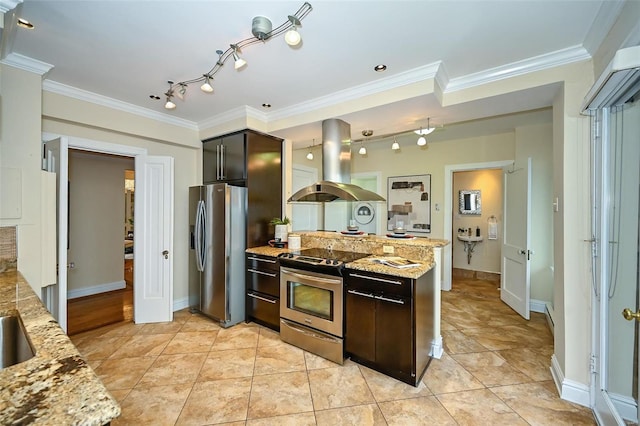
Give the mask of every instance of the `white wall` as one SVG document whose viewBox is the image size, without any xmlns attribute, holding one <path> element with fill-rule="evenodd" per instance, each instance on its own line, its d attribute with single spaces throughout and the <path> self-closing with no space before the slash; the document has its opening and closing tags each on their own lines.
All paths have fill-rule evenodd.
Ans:
<svg viewBox="0 0 640 426">
<path fill-rule="evenodd" d="M 72 294 L 84 295 L 84 291 L 94 288 L 107 287 L 116 283 L 124 284 L 124 232 L 125 210 L 124 184 L 125 170 L 134 168 L 134 159 L 75 151 L 71 151 L 69 155 L 69 240 L 68 261 L 76 265 L 68 272 L 68 291 Z"/>
</svg>

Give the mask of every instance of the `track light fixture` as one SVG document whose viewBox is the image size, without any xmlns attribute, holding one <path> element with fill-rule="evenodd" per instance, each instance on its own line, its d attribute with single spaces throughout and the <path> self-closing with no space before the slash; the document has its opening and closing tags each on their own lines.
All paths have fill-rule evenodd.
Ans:
<svg viewBox="0 0 640 426">
<path fill-rule="evenodd" d="M 289 15 L 286 21 L 272 30 L 272 22 L 267 18 L 263 16 L 258 16 L 252 19 L 252 37 L 240 41 L 236 43 L 232 43 L 226 51 L 217 50 L 216 52 L 219 56 L 217 61 L 210 71 L 196 78 L 175 83 L 171 82 L 168 90 L 165 94 L 167 101 L 164 108 L 171 109 L 177 108 L 171 99 L 174 95 L 174 91 L 177 91 L 177 96 L 183 99 L 186 93 L 186 89 L 189 84 L 202 83 L 200 87 L 202 91 L 209 93 L 214 92 L 210 82 L 229 58 L 233 58 L 234 62 L 234 68 L 237 70 L 243 67 L 247 64 L 246 60 L 240 57 L 239 52 L 248 46 L 260 42 L 266 42 L 270 39 L 285 34 L 285 40 L 288 45 L 293 46 L 299 45 L 301 38 L 297 28 L 301 26 L 301 22 L 312 10 L 311 3 L 305 2 L 293 15 Z M 150 99 L 156 99 L 157 95 L 151 95 Z"/>
<path fill-rule="evenodd" d="M 394 137 L 394 141 L 391 147 L 392 150 L 399 150 L 400 148 L 400 147 L 397 141 L 395 135 Z"/>
<path fill-rule="evenodd" d="M 308 154 L 307 152 L 306 158 L 309 160 L 313 160 L 314 158 L 314 156 L 312 150 L 315 144 L 315 139 L 313 139 L 312 144 L 312 145 L 309 149 Z"/>
<path fill-rule="evenodd" d="M 425 146 L 427 143 L 426 138 L 424 136 L 420 136 L 417 141 L 417 145 L 420 146 Z"/>
<path fill-rule="evenodd" d="M 431 133 L 435 130 L 435 127 L 433 128 L 430 127 L 430 120 L 431 119 L 427 118 L 427 128 L 422 128 L 422 126 L 419 130 L 415 130 L 414 133 L 419 134 L 417 135 L 423 136 L 427 135 Z"/>
</svg>

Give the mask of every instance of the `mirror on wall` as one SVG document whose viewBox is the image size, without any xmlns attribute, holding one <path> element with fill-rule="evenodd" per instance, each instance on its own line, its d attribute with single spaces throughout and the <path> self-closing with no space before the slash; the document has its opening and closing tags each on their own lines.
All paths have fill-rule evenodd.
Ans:
<svg viewBox="0 0 640 426">
<path fill-rule="evenodd" d="M 459 210 L 460 214 L 471 215 L 481 215 L 481 190 L 459 190 Z"/>
</svg>

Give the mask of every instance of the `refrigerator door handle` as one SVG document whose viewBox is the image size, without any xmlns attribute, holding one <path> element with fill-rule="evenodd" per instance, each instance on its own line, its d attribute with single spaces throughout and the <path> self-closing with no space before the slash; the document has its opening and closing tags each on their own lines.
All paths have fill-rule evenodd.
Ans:
<svg viewBox="0 0 640 426">
<path fill-rule="evenodd" d="M 204 245 L 206 240 L 205 229 L 206 231 L 205 214 L 205 204 L 203 200 L 199 200 L 197 207 L 195 229 L 195 236 L 196 242 L 195 246 L 196 250 L 196 262 L 197 270 L 201 272 L 204 271 L 204 265 L 206 260 L 205 255 Z"/>
</svg>

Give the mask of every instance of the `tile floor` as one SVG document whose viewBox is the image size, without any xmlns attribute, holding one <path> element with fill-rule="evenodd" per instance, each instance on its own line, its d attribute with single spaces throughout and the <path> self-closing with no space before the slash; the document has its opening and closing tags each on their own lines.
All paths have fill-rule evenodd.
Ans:
<svg viewBox="0 0 640 426">
<path fill-rule="evenodd" d="M 111 424 L 194 425 L 228 424 L 237 425 L 581 425 L 595 425 L 591 410 L 559 399 L 549 369 L 553 347 L 552 338 L 543 315 L 533 313 L 531 321 L 525 321 L 499 301 L 496 285 L 485 280 L 457 280 L 452 291 L 442 293 L 442 333 L 446 351 L 441 359 L 432 361 L 420 385 L 415 388 L 347 360 L 343 367 L 280 341 L 277 333 L 254 324 L 241 324 L 225 330 L 203 317 L 184 311 L 176 312 L 173 323 L 138 325 L 122 322 L 77 335 L 71 338 L 122 407 L 122 415 Z"/>
</svg>

